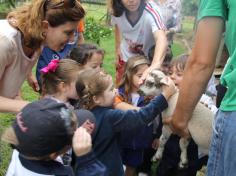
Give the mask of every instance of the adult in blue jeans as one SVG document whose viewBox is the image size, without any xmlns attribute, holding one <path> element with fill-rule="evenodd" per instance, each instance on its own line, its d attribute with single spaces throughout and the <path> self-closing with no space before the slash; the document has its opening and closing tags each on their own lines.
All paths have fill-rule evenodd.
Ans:
<svg viewBox="0 0 236 176">
<path fill-rule="evenodd" d="M 187 128 L 187 124 L 195 107 L 206 87 L 207 83 L 211 76 L 214 69 L 216 57 L 223 31 L 226 31 L 225 40 L 227 48 L 229 52 L 229 59 L 222 75 L 220 81 L 227 89 L 226 93 L 222 101 L 218 112 L 215 118 L 213 129 L 213 134 L 209 156 L 207 172 L 207 176 L 231 176 L 236 174 L 236 161 L 235 157 L 236 153 L 236 91 L 235 87 L 236 85 L 236 23 L 235 19 L 236 13 L 236 5 L 235 0 L 200 0 L 199 13 L 198 18 L 199 22 L 197 27 L 196 38 L 194 46 L 186 67 L 182 84 L 180 88 L 180 93 L 177 105 L 170 124 L 175 132 L 179 135 L 185 137 L 189 137 L 189 132 Z"/>
</svg>

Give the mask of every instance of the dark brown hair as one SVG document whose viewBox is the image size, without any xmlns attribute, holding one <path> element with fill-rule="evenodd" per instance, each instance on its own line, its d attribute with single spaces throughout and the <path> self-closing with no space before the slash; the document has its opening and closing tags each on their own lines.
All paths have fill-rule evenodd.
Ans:
<svg viewBox="0 0 236 176">
<path fill-rule="evenodd" d="M 94 105 L 93 96 L 98 96 L 103 95 L 104 91 L 108 88 L 109 84 L 109 81 L 108 81 L 111 77 L 110 75 L 106 73 L 102 70 L 95 70 L 88 68 L 90 69 L 85 69 L 79 74 L 76 82 L 76 86 L 77 94 L 78 94 L 81 106 L 82 107 L 87 109 L 91 109 Z"/>
<path fill-rule="evenodd" d="M 100 54 L 104 57 L 105 52 L 104 50 L 97 47 L 96 45 L 92 44 L 85 43 L 83 44 L 79 44 L 78 47 L 73 48 L 70 54 L 70 58 L 74 60 L 83 65 L 85 65 L 95 52 L 96 53 Z"/>
<path fill-rule="evenodd" d="M 120 17 L 126 9 L 122 3 L 122 0 L 110 0 L 109 2 L 109 6 L 108 8 L 110 9 L 110 13 L 116 17 Z M 142 6 L 146 0 L 139 0 L 141 1 L 140 6 Z"/>
<path fill-rule="evenodd" d="M 122 3 L 121 0 L 110 0 L 109 3 L 109 7 L 107 7 L 111 10 L 109 10 L 111 14 L 115 16 L 116 17 L 120 17 L 123 13 L 125 9 L 125 8 Z"/>
<path fill-rule="evenodd" d="M 139 56 L 134 56 L 128 59 L 128 60 L 125 66 L 125 70 L 122 76 L 120 83 L 118 87 L 124 87 L 124 101 L 127 102 L 132 103 L 130 102 L 131 98 L 130 95 L 132 87 L 132 79 L 133 75 L 137 73 L 138 71 L 138 66 L 141 65 L 145 64 L 149 65 L 149 63 L 146 57 L 142 55 L 137 55 Z"/>
<path fill-rule="evenodd" d="M 59 61 L 58 66 L 55 71 L 55 72 L 42 73 L 41 75 L 42 85 L 42 95 L 51 94 L 53 94 L 59 91 L 58 89 L 58 85 L 62 82 L 69 84 L 74 80 L 75 80 L 78 73 L 82 70 L 82 66 L 79 65 L 76 61 L 69 59 L 63 59 Z"/>
</svg>

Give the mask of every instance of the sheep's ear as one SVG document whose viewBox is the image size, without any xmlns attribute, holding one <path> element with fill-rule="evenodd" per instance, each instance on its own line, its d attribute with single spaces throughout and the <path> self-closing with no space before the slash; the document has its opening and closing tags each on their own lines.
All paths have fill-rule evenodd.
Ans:
<svg viewBox="0 0 236 176">
<path fill-rule="evenodd" d="M 169 77 L 164 77 L 166 78 L 162 78 L 160 81 L 160 84 L 169 85 L 168 78 Z"/>
</svg>

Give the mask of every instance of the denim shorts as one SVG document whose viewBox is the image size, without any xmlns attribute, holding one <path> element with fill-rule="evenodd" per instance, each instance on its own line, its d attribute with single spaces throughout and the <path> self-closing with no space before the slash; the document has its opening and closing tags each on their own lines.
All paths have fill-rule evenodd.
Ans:
<svg viewBox="0 0 236 176">
<path fill-rule="evenodd" d="M 227 112 L 221 111 L 219 110 L 216 115 L 215 120 L 213 124 L 213 133 L 209 154 L 209 158 L 207 166 L 207 176 L 232 176 L 236 175 L 236 113 L 235 111 L 231 112 Z"/>
</svg>

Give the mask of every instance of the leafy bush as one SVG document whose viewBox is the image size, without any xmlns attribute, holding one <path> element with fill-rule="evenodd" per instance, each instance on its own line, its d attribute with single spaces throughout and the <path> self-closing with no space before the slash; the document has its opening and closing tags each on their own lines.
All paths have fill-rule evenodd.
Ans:
<svg viewBox="0 0 236 176">
<path fill-rule="evenodd" d="M 198 11 L 198 8 L 199 0 L 182 0 L 182 8 L 184 16 L 196 16 Z"/>
<path fill-rule="evenodd" d="M 111 36 L 112 30 L 111 28 L 104 25 L 100 24 L 92 17 L 87 17 L 85 23 L 85 29 L 84 36 L 86 40 L 89 40 L 94 42 L 98 44 L 99 45 L 102 38 L 107 38 Z"/>
</svg>

